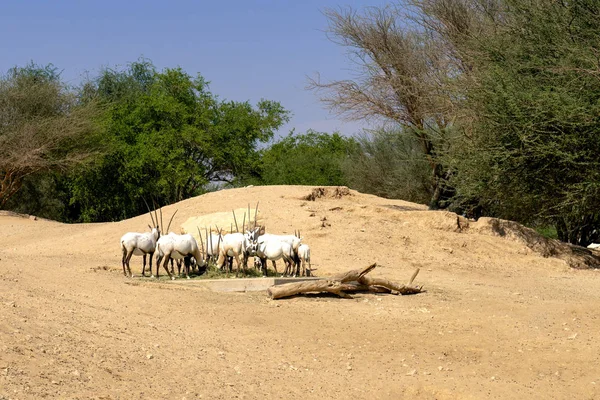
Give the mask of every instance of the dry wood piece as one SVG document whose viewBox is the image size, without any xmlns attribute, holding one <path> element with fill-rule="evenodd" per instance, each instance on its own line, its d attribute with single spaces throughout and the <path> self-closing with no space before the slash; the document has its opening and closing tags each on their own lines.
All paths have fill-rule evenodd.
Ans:
<svg viewBox="0 0 600 400">
<path fill-rule="evenodd" d="M 405 294 L 414 294 L 422 292 L 423 286 L 411 286 L 420 269 L 415 270 L 409 282 L 405 285 L 400 284 L 384 279 L 367 277 L 366 275 L 376 267 L 375 263 L 363 269 L 348 271 L 325 280 L 309 281 L 273 286 L 268 289 L 268 293 L 272 299 L 278 299 L 306 293 L 318 293 L 323 292 L 332 293 L 344 298 L 353 298 L 346 292 L 369 292 L 378 293 Z"/>
</svg>

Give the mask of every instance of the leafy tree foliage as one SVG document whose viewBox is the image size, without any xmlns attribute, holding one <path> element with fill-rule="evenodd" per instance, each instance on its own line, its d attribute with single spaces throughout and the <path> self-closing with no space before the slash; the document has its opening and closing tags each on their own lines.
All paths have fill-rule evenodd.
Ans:
<svg viewBox="0 0 600 400">
<path fill-rule="evenodd" d="M 466 84 L 464 108 L 473 118 L 471 124 L 465 125 L 465 134 L 453 154 L 456 167 L 455 184 L 458 190 L 457 200 L 473 204 L 473 199 L 489 213 L 527 223 L 555 226 L 559 239 L 576 244 L 586 245 L 597 239 L 600 231 L 600 144 L 597 139 L 600 132 L 600 87 L 598 61 L 600 50 L 600 3 L 582 0 L 567 2 L 536 0 L 525 2 L 508 0 L 496 3 L 494 10 L 483 23 L 493 28 L 480 35 L 461 35 L 454 43 L 473 70 Z"/>
<path fill-rule="evenodd" d="M 80 208 L 82 221 L 117 220 L 145 212 L 144 199 L 154 198 L 160 204 L 172 203 L 201 193 L 208 182 L 229 182 L 253 167 L 258 156 L 257 144 L 272 139 L 275 130 L 288 120 L 288 112 L 277 102 L 262 100 L 254 107 L 247 102 L 221 101 L 209 91 L 207 82 L 200 76 L 192 77 L 179 68 L 168 68 L 159 72 L 149 61 L 141 60 L 132 64 L 125 71 L 104 70 L 98 79 L 87 83 L 82 90 L 84 99 L 98 101 L 107 105 L 108 111 L 104 122 L 107 134 L 104 141 L 112 150 L 89 168 L 79 172 L 72 180 L 72 206 Z"/>
<path fill-rule="evenodd" d="M 400 134 L 413 136 L 422 154 L 431 167 L 431 207 L 450 205 L 458 210 L 497 216 L 541 226 L 554 225 L 559 239 L 583 245 L 599 238 L 600 228 L 600 146 L 597 141 L 599 106 L 600 3 L 588 0 L 564 1 L 542 0 L 405 0 L 380 8 L 369 8 L 360 13 L 350 9 L 327 11 L 331 37 L 347 49 L 359 72 L 353 79 L 328 82 L 312 81 L 312 87 L 324 93 L 323 100 L 331 109 L 352 119 L 373 118 L 397 124 Z M 369 172 L 361 178 L 366 188 L 371 181 L 374 186 L 367 190 L 385 194 L 381 187 L 393 187 L 374 178 L 384 176 L 402 183 L 409 169 L 393 174 L 394 163 L 380 164 L 389 174 L 373 173 L 371 168 L 356 169 Z M 371 165 L 376 166 L 374 154 L 391 148 L 374 146 L 394 138 L 386 135 L 375 135 L 362 143 Z M 403 141 L 396 145 L 408 154 L 415 142 Z M 393 160 L 403 160 L 403 155 L 394 153 Z"/>
<path fill-rule="evenodd" d="M 261 160 L 254 177 L 246 178 L 247 182 L 252 183 L 270 185 L 293 184 L 298 185 L 348 185 L 347 180 L 343 171 L 343 165 L 347 160 L 350 154 L 355 151 L 356 141 L 351 138 L 345 138 L 337 133 L 329 134 L 310 130 L 304 134 L 297 135 L 292 132 L 287 136 L 261 152 Z"/>
<path fill-rule="evenodd" d="M 39 66 L 32 63 L 24 67 L 16 67 L 0 78 L 0 166 L 0 208 L 5 207 L 10 199 L 20 191 L 26 178 L 39 174 L 54 171 L 64 171 L 89 159 L 94 155 L 97 148 L 95 135 L 97 131 L 94 123 L 98 110 L 94 102 L 89 102 L 85 105 L 81 104 L 75 92 L 67 87 L 60 79 L 60 75 L 52 65 Z"/>
<path fill-rule="evenodd" d="M 388 198 L 399 198 L 419 203 L 427 203 L 432 197 L 432 187 L 428 184 L 431 172 L 430 165 L 423 153 L 417 140 L 414 136 L 391 130 L 379 129 L 363 135 L 358 140 L 359 146 L 351 155 L 344 165 L 344 171 L 351 187 L 362 192 L 369 193 Z"/>
</svg>

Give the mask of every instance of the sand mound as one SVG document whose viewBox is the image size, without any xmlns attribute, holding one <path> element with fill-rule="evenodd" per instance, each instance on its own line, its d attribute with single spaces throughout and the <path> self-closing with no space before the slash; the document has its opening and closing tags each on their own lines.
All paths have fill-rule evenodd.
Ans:
<svg viewBox="0 0 600 400">
<path fill-rule="evenodd" d="M 600 268 L 600 257 L 591 251 L 585 248 L 568 244 L 554 239 L 550 239 L 541 235 L 534 230 L 512 221 L 493 218 L 482 217 L 476 222 L 471 222 L 468 226 L 469 230 L 479 233 L 502 237 L 522 243 L 532 250 L 544 257 L 555 257 L 564 260 L 570 267 L 579 269 L 586 268 Z"/>
<path fill-rule="evenodd" d="M 354 300 L 325 296 L 309 296 L 271 302 L 264 293 L 215 293 L 196 289 L 181 278 L 176 285 L 148 278 L 125 278 L 122 272 L 119 239 L 125 231 L 147 231 L 148 214 L 116 223 L 88 224 L 65 224 L 0 213 L 0 399 L 59 398 L 260 398 L 315 399 L 347 397 L 357 399 L 396 398 L 425 399 L 510 399 L 589 398 L 600 398 L 598 387 L 600 272 L 572 269 L 598 265 L 587 250 L 546 239 L 514 222 L 483 218 L 474 223 L 449 212 L 427 210 L 426 206 L 331 187 L 273 186 L 222 190 L 163 207 L 165 219 L 175 214 L 172 227 L 182 227 L 194 235 L 197 226 L 230 229 L 235 209 L 239 226 L 248 204 L 259 202 L 259 222 L 273 233 L 292 233 L 298 229 L 311 249 L 312 266 L 318 276 L 328 276 L 378 263 L 378 276 L 404 283 L 417 267 L 421 269 L 415 284 L 424 285 L 427 292 L 413 296 L 357 295 Z M 133 257 L 131 265 L 134 274 L 141 272 L 141 257 Z"/>
</svg>

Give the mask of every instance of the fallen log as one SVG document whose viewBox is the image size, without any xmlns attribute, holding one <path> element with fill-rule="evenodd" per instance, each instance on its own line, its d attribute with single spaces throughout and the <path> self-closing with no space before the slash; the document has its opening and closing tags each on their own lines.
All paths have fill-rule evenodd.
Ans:
<svg viewBox="0 0 600 400">
<path fill-rule="evenodd" d="M 346 292 L 369 292 L 376 293 L 407 294 L 414 294 L 422 292 L 422 286 L 411 286 L 420 269 L 416 270 L 409 281 L 406 285 L 398 284 L 387 279 L 366 277 L 366 275 L 376 267 L 375 263 L 363 269 L 353 270 L 337 275 L 328 279 L 285 284 L 270 287 L 267 292 L 272 299 L 278 299 L 308 293 L 319 293 L 323 292 L 335 294 L 343 298 L 353 298 Z"/>
<path fill-rule="evenodd" d="M 422 292 L 422 287 L 416 286 L 411 286 L 413 282 L 420 270 L 417 268 L 409 281 L 406 285 L 398 284 L 389 280 L 380 278 L 374 278 L 366 276 L 363 276 L 357 281 L 361 284 L 368 286 L 384 287 L 392 292 L 396 292 L 403 295 L 414 294 Z"/>
<path fill-rule="evenodd" d="M 344 282 L 357 281 L 363 277 L 374 269 L 378 265 L 375 263 L 367 267 L 362 269 L 352 270 L 345 273 L 334 276 L 328 279 L 334 281 Z"/>
</svg>

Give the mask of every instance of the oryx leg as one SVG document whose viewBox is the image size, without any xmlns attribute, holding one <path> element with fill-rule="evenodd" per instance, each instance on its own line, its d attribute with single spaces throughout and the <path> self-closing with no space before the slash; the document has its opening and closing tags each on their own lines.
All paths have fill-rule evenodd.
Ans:
<svg viewBox="0 0 600 400">
<path fill-rule="evenodd" d="M 223 253 L 219 253 L 216 264 L 217 268 L 221 269 L 222 271 L 227 272 L 227 268 L 226 264 L 227 260 L 228 257 Z"/>
<path fill-rule="evenodd" d="M 288 257 L 284 256 L 284 262 L 287 264 L 286 269 L 289 268 L 289 270 L 290 274 L 294 272 L 294 270 L 293 259 L 291 259 Z M 297 273 L 292 276 L 297 277 L 299 273 L 299 271 L 297 271 Z"/>
<path fill-rule="evenodd" d="M 126 263 L 127 255 L 128 255 L 127 251 L 123 246 L 122 251 L 122 266 L 124 275 L 127 276 L 126 269 Z"/>
<path fill-rule="evenodd" d="M 268 276 L 268 272 L 267 259 L 265 258 L 261 258 L 259 257 L 261 264 L 261 268 L 263 272 L 263 276 L 266 277 Z"/>
<path fill-rule="evenodd" d="M 190 266 L 191 264 L 190 257 L 185 257 L 183 261 L 185 269 L 186 277 L 188 279 L 190 279 L 189 273 L 190 271 Z M 180 265 L 179 263 L 178 265 Z"/>
<path fill-rule="evenodd" d="M 293 259 L 293 261 L 295 265 L 296 272 L 294 276 L 296 277 L 300 275 L 300 273 L 301 261 L 297 252 L 294 252 Z"/>
<path fill-rule="evenodd" d="M 127 255 L 125 263 L 127 268 L 128 273 L 129 271 L 129 276 L 133 276 L 132 275 L 130 267 L 130 260 L 133 255 L 133 251 L 132 251 Z M 126 272 L 125 275 L 126 276 L 128 276 Z"/>
<path fill-rule="evenodd" d="M 157 273 L 156 277 L 158 280 L 159 276 L 159 271 L 162 260 L 164 256 L 158 256 L 157 254 L 156 265 L 156 271 Z"/>
<path fill-rule="evenodd" d="M 164 254 L 165 260 L 163 266 L 165 270 L 171 279 L 173 280 L 175 279 L 169 271 L 168 266 L 169 260 L 171 259 L 170 254 Z M 158 272 L 157 275 L 158 277 Z"/>
<path fill-rule="evenodd" d="M 247 267 L 248 259 L 249 257 L 247 252 L 243 252 L 243 263 L 244 273 L 247 274 Z"/>
<path fill-rule="evenodd" d="M 149 252 L 149 270 L 151 277 L 152 275 L 152 261 L 154 253 L 155 252 L 151 252 L 150 254 Z"/>
<path fill-rule="evenodd" d="M 142 272 L 142 276 L 145 276 L 146 259 L 146 254 L 143 254 L 143 263 Z"/>
<path fill-rule="evenodd" d="M 239 259 L 239 255 L 236 251 L 234 254 L 234 255 L 236 262 L 237 267 L 236 270 L 236 277 L 240 276 L 239 275 L 241 264 L 240 257 Z M 233 262 L 232 263 L 233 265 Z"/>
<path fill-rule="evenodd" d="M 271 260 L 272 262 L 273 268 L 275 272 L 275 276 L 277 275 L 277 271 L 276 264 L 275 260 Z"/>
</svg>

